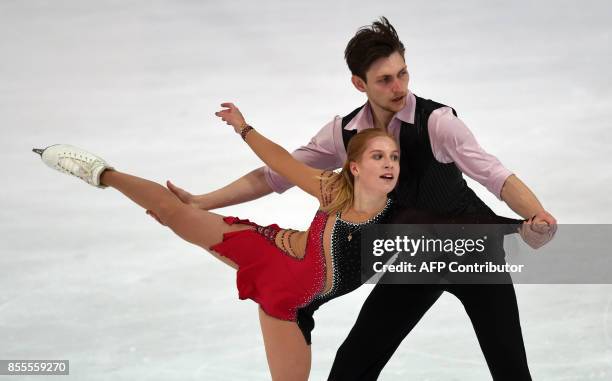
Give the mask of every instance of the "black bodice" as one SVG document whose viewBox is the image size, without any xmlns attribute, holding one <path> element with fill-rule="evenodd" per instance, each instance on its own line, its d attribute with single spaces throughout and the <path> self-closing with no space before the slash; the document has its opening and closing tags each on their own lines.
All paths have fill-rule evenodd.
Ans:
<svg viewBox="0 0 612 381">
<path fill-rule="evenodd" d="M 362 223 L 353 223 L 342 219 L 340 213 L 336 213 L 336 219 L 331 234 L 331 242 L 330 253 L 332 266 L 331 270 L 333 275 L 331 288 L 327 292 L 319 294 L 310 304 L 298 309 L 297 322 L 309 344 L 310 342 L 310 333 L 314 326 L 313 313 L 323 304 L 333 299 L 353 291 L 363 284 L 361 273 L 361 232 L 364 227 L 374 224 L 384 223 L 390 215 L 392 202 L 389 198 L 386 205 L 377 215 Z"/>
</svg>

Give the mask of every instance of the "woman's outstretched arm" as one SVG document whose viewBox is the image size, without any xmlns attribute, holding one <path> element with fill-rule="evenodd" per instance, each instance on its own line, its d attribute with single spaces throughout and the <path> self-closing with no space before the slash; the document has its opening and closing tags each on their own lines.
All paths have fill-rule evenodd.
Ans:
<svg viewBox="0 0 612 381">
<path fill-rule="evenodd" d="M 249 146 L 262 161 L 272 169 L 303 190 L 322 201 L 320 177 L 322 170 L 311 167 L 295 159 L 289 152 L 279 145 L 273 142 L 253 129 L 247 132 L 244 136 L 246 142 Z M 232 126 L 237 133 L 241 133 L 244 128 L 250 128 L 247 124 L 239 109 L 233 103 L 222 103 L 221 106 L 226 108 L 214 114 Z"/>
</svg>

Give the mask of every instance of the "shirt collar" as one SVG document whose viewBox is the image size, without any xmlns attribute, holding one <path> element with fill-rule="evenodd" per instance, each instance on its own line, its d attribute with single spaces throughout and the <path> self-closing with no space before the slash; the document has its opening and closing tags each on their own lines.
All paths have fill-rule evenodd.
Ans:
<svg viewBox="0 0 612 381">
<path fill-rule="evenodd" d="M 371 108 L 369 102 L 366 103 L 353 119 L 343 128 L 346 130 L 357 130 L 358 133 L 363 130 L 374 126 Z M 414 117 L 416 100 L 414 94 L 408 90 L 406 106 L 396 113 L 390 123 L 393 124 L 394 119 L 399 119 L 399 121 L 411 124 L 414 124 Z"/>
</svg>

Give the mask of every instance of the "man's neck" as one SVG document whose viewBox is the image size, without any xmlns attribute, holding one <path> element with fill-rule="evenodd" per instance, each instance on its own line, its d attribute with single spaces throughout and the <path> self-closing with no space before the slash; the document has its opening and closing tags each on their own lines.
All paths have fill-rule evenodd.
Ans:
<svg viewBox="0 0 612 381">
<path fill-rule="evenodd" d="M 374 127 L 386 130 L 391 121 L 396 113 L 381 108 L 373 103 L 368 101 L 372 115 Z"/>
</svg>

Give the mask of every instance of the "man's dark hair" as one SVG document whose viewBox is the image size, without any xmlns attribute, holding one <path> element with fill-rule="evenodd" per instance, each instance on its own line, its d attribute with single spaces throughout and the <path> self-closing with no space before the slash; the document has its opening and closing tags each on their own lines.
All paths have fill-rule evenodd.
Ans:
<svg viewBox="0 0 612 381">
<path fill-rule="evenodd" d="M 349 42 L 345 50 L 345 59 L 352 74 L 358 76 L 366 82 L 366 73 L 373 62 L 380 58 L 388 57 L 397 51 L 403 58 L 405 50 L 404 45 L 399 39 L 395 29 L 389 22 L 386 17 L 381 17 L 380 20 L 375 21 L 370 25 L 362 27 L 357 31 L 355 35 Z"/>
</svg>

